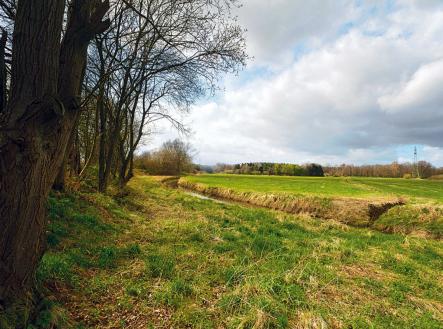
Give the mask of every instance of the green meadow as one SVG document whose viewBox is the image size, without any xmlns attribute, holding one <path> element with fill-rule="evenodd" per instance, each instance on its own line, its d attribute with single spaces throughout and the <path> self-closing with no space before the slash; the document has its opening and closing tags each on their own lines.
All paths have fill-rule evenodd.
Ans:
<svg viewBox="0 0 443 329">
<path fill-rule="evenodd" d="M 288 193 L 298 195 L 310 195 L 334 197 L 351 197 L 360 198 L 383 197 L 404 197 L 410 200 L 419 202 L 426 201 L 438 203 L 443 203 L 443 181 L 435 180 L 421 180 L 411 179 L 352 177 L 306 177 L 272 176 L 234 175 L 228 175 L 219 174 L 215 175 L 202 175 L 188 176 L 186 179 L 192 182 L 204 184 L 213 187 L 222 187 L 244 192 L 281 193 Z"/>
<path fill-rule="evenodd" d="M 168 188 L 149 176 L 137 176 L 130 183 L 126 193 L 112 197 L 91 193 L 54 194 L 49 202 L 50 225 L 48 232 L 49 251 L 43 257 L 37 277 L 40 288 L 47 297 L 37 322 L 39 328 L 88 328 L 332 328 L 441 328 L 443 319 L 443 243 L 439 240 L 401 234 L 387 234 L 368 228 L 354 228 L 333 220 L 324 220 L 254 207 L 245 207 L 238 204 L 220 203 L 191 196 L 184 191 Z M 287 190 L 292 182 L 314 183 L 332 193 L 333 188 L 330 182 L 339 182 L 340 191 L 365 190 L 356 184 L 334 179 L 299 179 L 239 177 L 238 185 L 246 188 L 254 182 L 262 182 L 261 189 L 271 188 L 269 183 Z M 222 176 L 199 176 L 191 178 L 222 183 Z M 417 186 L 415 182 L 407 181 L 405 186 Z M 238 177 L 228 176 L 232 183 Z"/>
</svg>

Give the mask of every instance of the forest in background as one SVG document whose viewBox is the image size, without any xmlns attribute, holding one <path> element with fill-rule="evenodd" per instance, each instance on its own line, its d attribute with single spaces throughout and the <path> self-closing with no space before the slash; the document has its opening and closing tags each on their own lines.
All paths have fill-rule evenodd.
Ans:
<svg viewBox="0 0 443 329">
<path fill-rule="evenodd" d="M 259 162 L 236 164 L 232 165 L 228 164 L 218 164 L 214 166 L 201 166 L 202 171 L 209 172 L 235 174 L 264 175 L 293 176 L 344 176 L 398 178 L 427 178 L 443 174 L 443 168 L 435 167 L 431 163 L 424 161 L 419 161 L 415 164 L 394 162 L 390 164 L 358 165 L 353 165 L 343 164 L 338 166 L 313 164 L 306 164 L 302 165 L 285 163 L 279 163 Z"/>
</svg>

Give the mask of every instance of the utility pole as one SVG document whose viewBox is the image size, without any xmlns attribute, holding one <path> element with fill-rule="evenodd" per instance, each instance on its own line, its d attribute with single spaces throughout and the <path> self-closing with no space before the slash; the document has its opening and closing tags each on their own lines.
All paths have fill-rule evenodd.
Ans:
<svg viewBox="0 0 443 329">
<path fill-rule="evenodd" d="M 415 178 L 420 178 L 419 168 L 418 163 L 418 155 L 417 148 L 415 145 L 414 150 L 414 154 L 413 171 L 412 176 Z"/>
</svg>

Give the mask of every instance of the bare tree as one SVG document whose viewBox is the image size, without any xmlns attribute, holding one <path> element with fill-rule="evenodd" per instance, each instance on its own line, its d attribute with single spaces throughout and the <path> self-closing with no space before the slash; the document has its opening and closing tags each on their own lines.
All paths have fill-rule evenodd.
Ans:
<svg viewBox="0 0 443 329">
<path fill-rule="evenodd" d="M 197 0 L 176 1 L 158 0 L 149 1 L 135 0 L 129 1 L 115 1 L 112 11 L 112 25 L 108 32 L 96 42 L 91 53 L 91 62 L 87 74 L 91 76 L 89 89 L 93 90 L 99 80 L 102 84 L 97 93 L 100 120 L 98 168 L 99 174 L 99 191 L 105 191 L 111 176 L 118 173 L 120 186 L 124 185 L 132 175 L 131 165 L 134 153 L 144 134 L 153 122 L 163 119 L 170 120 L 178 129 L 184 129 L 174 114 L 187 111 L 192 103 L 199 97 L 216 88 L 218 76 L 223 72 L 234 72 L 244 65 L 246 58 L 243 32 L 229 12 L 235 1 L 219 0 L 215 1 Z"/>
<path fill-rule="evenodd" d="M 191 172 L 194 168 L 192 160 L 192 153 L 193 151 L 191 145 L 178 139 L 165 142 L 157 151 L 150 153 L 144 153 L 137 157 L 136 162 L 137 167 L 144 170 L 153 175 L 180 175 L 187 172 Z"/>
</svg>

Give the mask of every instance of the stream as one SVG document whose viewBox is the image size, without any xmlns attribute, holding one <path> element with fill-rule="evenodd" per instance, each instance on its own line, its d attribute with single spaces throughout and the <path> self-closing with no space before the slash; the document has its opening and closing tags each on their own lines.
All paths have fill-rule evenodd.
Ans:
<svg viewBox="0 0 443 329">
<path fill-rule="evenodd" d="M 231 204 L 230 202 L 214 198 L 209 197 L 205 195 L 187 190 L 182 190 L 185 194 L 204 200 L 209 200 L 217 203 L 226 204 Z"/>
</svg>

